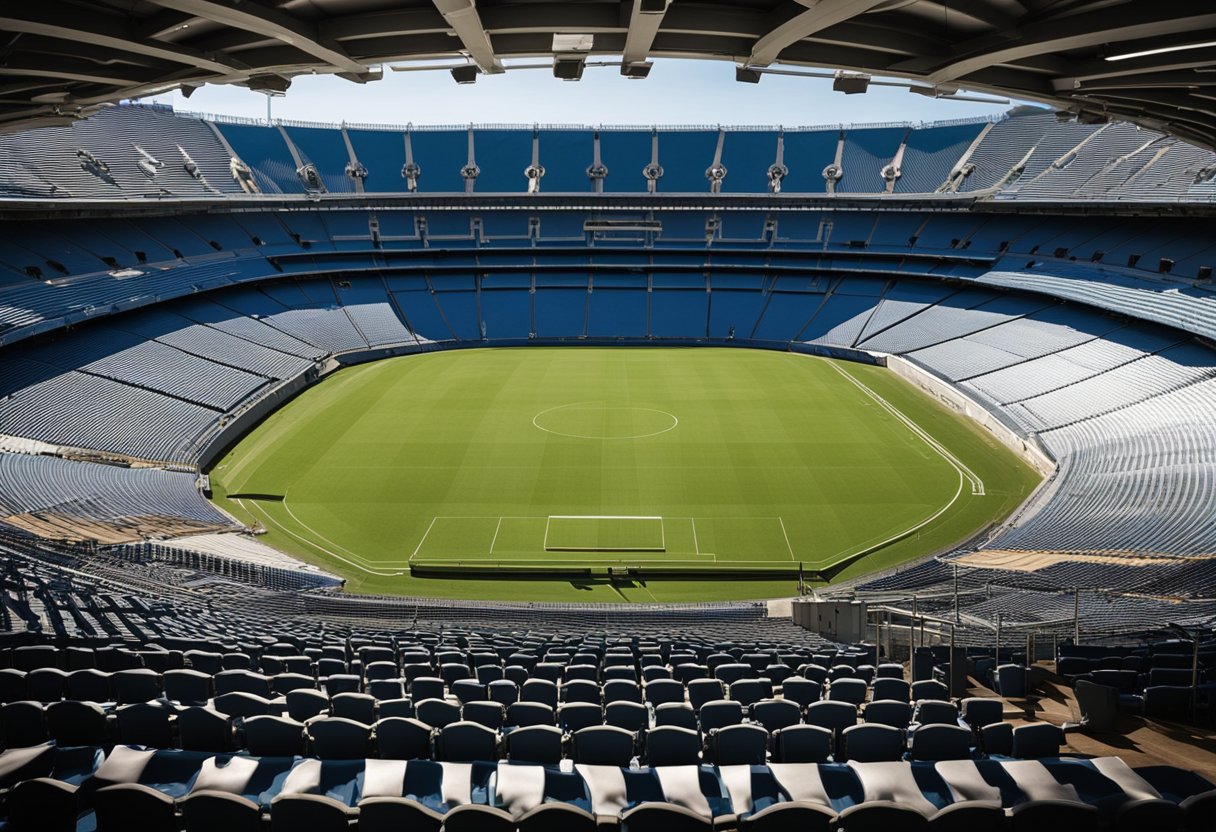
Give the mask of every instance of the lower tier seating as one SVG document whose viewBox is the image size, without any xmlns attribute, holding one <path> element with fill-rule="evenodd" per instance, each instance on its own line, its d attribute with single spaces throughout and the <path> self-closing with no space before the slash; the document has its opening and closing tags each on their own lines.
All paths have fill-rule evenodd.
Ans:
<svg viewBox="0 0 1216 832">
<path fill-rule="evenodd" d="M 6 790 L 7 829 L 53 832 L 95 828 L 100 832 L 137 828 L 143 832 L 214 829 L 258 829 L 267 814 L 274 830 L 416 829 L 421 830 L 588 830 L 619 827 L 623 830 L 798 829 L 998 829 L 1151 829 L 1157 831 L 1210 829 L 1216 802 L 1213 783 L 1171 766 L 1133 770 L 1117 758 L 726 766 L 621 767 L 610 765 L 546 766 L 505 762 L 449 762 L 237 756 L 119 746 L 106 755 L 100 749 L 45 746 L 0 754 L 0 786 Z"/>
</svg>

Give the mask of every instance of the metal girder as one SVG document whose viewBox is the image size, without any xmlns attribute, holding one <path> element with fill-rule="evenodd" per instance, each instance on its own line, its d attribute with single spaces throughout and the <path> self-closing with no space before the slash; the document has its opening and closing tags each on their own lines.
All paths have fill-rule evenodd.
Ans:
<svg viewBox="0 0 1216 832">
<path fill-rule="evenodd" d="M 784 49 L 827 28 L 855 17 L 888 0 L 798 0 L 798 4 L 806 8 L 780 21 L 756 41 L 746 62 L 747 66 L 764 67 L 770 65 L 776 61 Z"/>
<path fill-rule="evenodd" d="M 936 5 L 943 7 L 941 19 L 944 25 L 948 28 L 951 23 L 951 16 L 960 14 L 972 19 L 983 23 L 994 29 L 999 30 L 1007 29 L 1016 26 L 1018 22 L 1017 18 L 1005 11 L 1003 7 L 985 0 L 933 0 Z M 931 17 L 938 20 L 938 14 L 936 10 Z"/>
<path fill-rule="evenodd" d="M 35 75 L 45 78 L 56 78 L 64 80 L 115 86 L 124 86 L 147 82 L 157 76 L 145 69 L 125 64 L 113 63 L 105 65 L 83 60 L 73 59 L 63 55 L 20 53 L 7 58 L 0 66 L 0 75 L 21 77 Z"/>
<path fill-rule="evenodd" d="M 459 39 L 465 51 L 483 73 L 494 74 L 503 72 L 504 68 L 495 50 L 478 12 L 475 0 L 433 0 L 435 6 Z"/>
<path fill-rule="evenodd" d="M 368 72 L 370 67 L 350 57 L 338 43 L 321 38 L 316 26 L 265 6 L 239 0 L 149 0 L 159 6 L 278 40 L 291 45 L 329 65 L 336 71 L 358 75 Z"/>
<path fill-rule="evenodd" d="M 227 74 L 239 68 L 233 60 L 224 55 L 202 53 L 186 47 L 138 37 L 119 17 L 85 10 L 77 6 L 69 7 L 60 0 L 40 0 L 36 3 L 0 4 L 0 29 L 68 41 L 74 44 L 89 44 L 106 49 L 151 57 L 159 60 L 178 63 L 221 74 Z"/>
<path fill-rule="evenodd" d="M 1216 38 L 1216 7 L 1208 0 L 1019 0 L 749 0 L 744 4 L 689 0 L 511 0 L 432 0 L 428 3 L 353 0 L 0 0 L 1 87 L 0 123 L 82 113 L 82 107 L 208 83 L 249 85 L 252 78 L 278 78 L 284 87 L 294 75 L 322 72 L 365 82 L 377 63 L 470 57 L 482 72 L 502 72 L 504 56 L 552 56 L 554 34 L 594 35 L 593 55 L 623 56 L 622 73 L 641 78 L 653 58 L 703 58 L 756 66 L 781 64 L 892 76 L 1035 101 L 1086 113 L 1110 113 L 1216 147 L 1216 131 L 1205 95 L 1216 75 L 1216 48 L 1187 48 Z M 1110 55 L 1172 47 L 1183 49 L 1110 62 Z"/>
<path fill-rule="evenodd" d="M 191 22 L 197 19 L 195 16 L 170 9 L 162 9 L 142 21 L 134 27 L 133 34 L 139 39 L 165 39 L 188 29 Z"/>
<path fill-rule="evenodd" d="M 1216 66 L 1216 48 L 1207 48 L 1178 53 L 1176 60 L 1171 60 L 1171 56 L 1165 55 L 1116 62 L 1100 61 L 1088 62 L 1072 67 L 1071 71 L 1052 80 L 1053 89 L 1062 93 L 1099 86 L 1106 82 L 1125 79 L 1131 80 L 1168 74 L 1186 75 L 1198 75 L 1206 73 L 1196 71 L 1204 68 Z"/>
<path fill-rule="evenodd" d="M 1197 73 L 1183 71 L 1150 73 L 1099 79 L 1088 82 L 1076 90 L 1077 94 L 1090 94 L 1125 89 L 1162 89 L 1179 90 L 1196 89 L 1216 86 L 1216 72 Z"/>
<path fill-rule="evenodd" d="M 627 32 L 623 57 L 622 74 L 626 74 L 630 67 L 647 61 L 656 36 L 664 20 L 667 10 L 671 4 L 670 0 L 661 0 L 661 11 L 643 10 L 643 0 L 624 0 L 623 6 L 628 9 L 627 20 Z"/>
<path fill-rule="evenodd" d="M 360 15 L 348 15 L 327 20 L 318 24 L 318 32 L 324 37 L 345 43 L 348 48 L 363 48 L 364 44 L 350 42 L 371 39 L 406 37 L 424 34 L 442 33 L 446 35 L 450 31 L 449 26 L 437 9 L 432 6 L 386 11 Z"/>
<path fill-rule="evenodd" d="M 1206 117 L 1196 122 L 1209 124 L 1216 120 L 1216 99 L 1196 96 L 1179 95 L 1175 92 L 1154 93 L 1148 96 L 1141 91 L 1130 90 L 1119 92 L 1109 98 L 1115 102 L 1129 102 L 1136 106 L 1142 107 L 1144 111 L 1162 117 L 1169 115 L 1174 118 L 1183 118 L 1194 121 L 1194 116 Z"/>
<path fill-rule="evenodd" d="M 898 71 L 922 73 L 934 83 L 960 80 L 979 70 L 999 64 L 1008 64 L 1039 55 L 1100 47 L 1106 44 L 1145 40 L 1151 45 L 1154 39 L 1179 33 L 1210 31 L 1216 27 L 1216 13 L 1210 3 L 1197 0 L 1174 0 L 1149 7 L 1137 3 L 1065 16 L 1061 15 L 1032 23 L 998 34 L 959 44 L 945 62 L 927 56 L 896 67 Z"/>
</svg>

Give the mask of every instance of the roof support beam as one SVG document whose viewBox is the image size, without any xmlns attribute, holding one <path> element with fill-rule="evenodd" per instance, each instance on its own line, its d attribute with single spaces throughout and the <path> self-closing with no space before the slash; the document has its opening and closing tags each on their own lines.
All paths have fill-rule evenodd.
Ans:
<svg viewBox="0 0 1216 832">
<path fill-rule="evenodd" d="M 932 58 L 917 59 L 891 68 L 902 73 L 925 73 L 931 82 L 940 83 L 963 79 L 970 74 L 995 65 L 1013 63 L 1040 55 L 1101 47 L 1105 44 L 1144 41 L 1151 49 L 1155 39 L 1193 31 L 1201 40 L 1203 32 L 1216 28 L 1216 15 L 1210 3 L 1193 0 L 1174 0 L 1168 3 L 1157 3 L 1150 11 L 1137 4 L 1048 19 L 1010 30 L 999 35 L 982 37 L 959 45 L 945 63 Z"/>
<path fill-rule="evenodd" d="M 276 10 L 254 3 L 237 0 L 150 0 L 156 5 L 254 33 L 284 42 L 326 63 L 336 72 L 348 74 L 356 79 L 367 74 L 369 67 L 351 58 L 339 44 L 321 38 L 313 25 Z"/>
<path fill-rule="evenodd" d="M 0 66 L 0 75 L 5 76 L 51 78 L 94 84 L 122 87 L 151 81 L 156 73 L 128 65 L 120 64 L 101 65 L 90 61 L 75 60 L 59 55 L 36 55 L 23 53 L 11 57 Z"/>
<path fill-rule="evenodd" d="M 132 33 L 119 18 L 85 9 L 74 5 L 69 7 L 60 0 L 40 0 L 36 3 L 0 4 L 0 30 L 18 32 L 97 46 L 106 49 L 141 55 L 226 75 L 238 68 L 230 58 L 218 55 L 208 55 L 186 47 L 141 38 Z"/>
<path fill-rule="evenodd" d="M 192 21 L 197 20 L 195 16 L 168 9 L 162 9 L 137 24 L 134 29 L 134 35 L 140 39 L 164 39 L 179 31 L 187 29 Z"/>
<path fill-rule="evenodd" d="M 460 40 L 464 50 L 483 73 L 494 74 L 503 72 L 504 68 L 496 53 L 476 7 L 476 0 L 433 0 L 435 7 Z"/>
<path fill-rule="evenodd" d="M 780 54 L 784 49 L 827 28 L 863 14 L 870 9 L 881 4 L 884 0 L 798 0 L 798 5 L 806 7 L 778 23 L 756 41 L 746 62 L 747 66 L 766 67 L 777 61 Z"/>
<path fill-rule="evenodd" d="M 641 0 L 624 0 L 623 7 L 628 10 L 628 26 L 621 70 L 626 75 L 630 66 L 645 63 L 668 8 L 671 0 L 656 0 L 652 3 Z"/>
<path fill-rule="evenodd" d="M 1105 82 L 1120 79 L 1134 80 L 1170 73 L 1183 77 L 1189 75 L 1196 77 L 1209 73 L 1195 71 L 1216 65 L 1216 47 L 1178 53 L 1178 62 L 1163 60 L 1164 55 L 1116 62 L 1090 62 L 1074 67 L 1072 73 L 1052 79 L 1053 90 L 1064 93 L 1099 86 Z"/>
<path fill-rule="evenodd" d="M 945 20 L 949 22 L 949 14 L 959 14 L 984 23 L 996 29 L 1006 29 L 1016 26 L 1017 18 L 1006 12 L 999 6 L 991 2 L 983 2 L 979 0 L 933 0 L 946 10 Z"/>
</svg>

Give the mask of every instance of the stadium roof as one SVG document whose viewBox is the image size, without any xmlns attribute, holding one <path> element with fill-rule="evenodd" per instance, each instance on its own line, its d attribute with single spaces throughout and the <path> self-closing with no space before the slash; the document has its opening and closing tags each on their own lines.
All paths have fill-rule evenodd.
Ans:
<svg viewBox="0 0 1216 832">
<path fill-rule="evenodd" d="M 555 60 L 558 77 L 578 77 L 586 59 L 617 59 L 624 74 L 644 78 L 652 58 L 711 58 L 736 63 L 740 80 L 757 81 L 768 70 L 809 67 L 911 79 L 924 94 L 949 96 L 959 88 L 1051 103 L 1088 119 L 1118 118 L 1142 124 L 1212 147 L 1216 140 L 1216 8 L 1209 0 L 743 0 L 143 0 L 36 0 L 0 4 L 0 129 L 16 129 L 78 117 L 104 103 L 212 83 L 238 84 L 268 92 L 285 90 L 294 75 L 327 72 L 361 83 L 379 78 L 384 66 L 439 59 L 460 63 L 464 79 L 508 69 L 511 58 Z M 860 92 L 867 86 L 865 77 L 848 77 L 836 84 Z"/>
</svg>

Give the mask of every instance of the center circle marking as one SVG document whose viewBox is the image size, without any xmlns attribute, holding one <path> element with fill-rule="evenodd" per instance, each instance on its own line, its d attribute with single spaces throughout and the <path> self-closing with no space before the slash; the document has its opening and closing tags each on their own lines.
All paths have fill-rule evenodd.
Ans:
<svg viewBox="0 0 1216 832">
<path fill-rule="evenodd" d="M 675 415 L 663 410 L 647 407 L 608 405 L 597 402 L 583 402 L 556 406 L 539 412 L 532 420 L 533 426 L 547 433 L 570 438 L 600 440 L 649 438 L 663 434 L 675 429 L 680 422 Z M 605 414 L 627 412 L 642 414 L 641 418 L 633 417 L 633 428 L 641 432 L 619 435 L 613 434 L 605 423 Z M 554 426 L 546 426 L 546 422 Z"/>
</svg>

